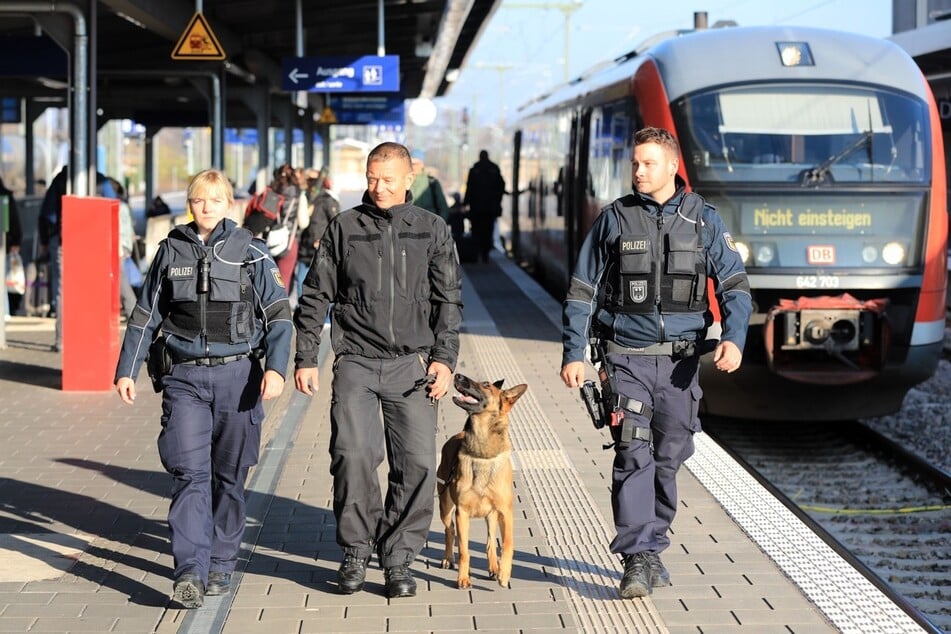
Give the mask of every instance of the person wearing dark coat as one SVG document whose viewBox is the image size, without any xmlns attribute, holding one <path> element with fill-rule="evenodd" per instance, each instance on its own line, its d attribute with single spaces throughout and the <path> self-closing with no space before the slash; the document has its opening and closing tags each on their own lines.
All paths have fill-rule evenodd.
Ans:
<svg viewBox="0 0 951 634">
<path fill-rule="evenodd" d="M 307 226 L 301 231 L 297 267 L 295 274 L 298 298 L 303 291 L 303 282 L 320 242 L 321 238 L 329 223 L 340 211 L 339 199 L 332 188 L 333 184 L 330 176 L 325 176 L 322 181 L 320 191 L 313 197 L 312 208 Z"/>
<path fill-rule="evenodd" d="M 5 197 L 8 202 L 8 230 L 5 237 L 6 254 L 10 254 L 19 253 L 22 239 L 22 232 L 19 214 L 14 196 L 12 191 L 6 187 L 1 177 L 0 179 L 0 199 Z M 9 313 L 4 309 L 3 314 L 15 314 L 19 308 L 19 304 L 23 296 L 18 294 L 8 293 L 4 300 L 9 308 Z"/>
<path fill-rule="evenodd" d="M 312 395 L 319 385 L 319 347 L 328 309 L 332 303 L 330 342 L 334 352 L 330 447 L 337 543 L 344 551 L 337 577 L 337 591 L 348 595 L 363 589 L 368 561 L 375 550 L 384 569 L 385 593 L 390 598 L 415 596 L 417 586 L 409 568 L 427 542 L 432 520 L 436 479 L 436 404 L 449 390 L 459 351 L 459 332 L 462 321 L 461 278 L 451 233 L 443 218 L 415 205 L 410 189 L 413 178 L 409 151 L 399 143 L 385 142 L 373 149 L 367 158 L 367 189 L 360 204 L 335 216 L 324 233 L 306 279 L 295 315 L 296 328 L 295 385 L 303 394 Z M 387 491 L 384 497 L 376 470 L 385 458 L 388 464 Z"/>
<path fill-rule="evenodd" d="M 477 245 L 479 257 L 483 262 L 487 262 L 493 246 L 493 237 L 496 219 L 502 214 L 501 200 L 505 192 L 505 183 L 498 165 L 490 161 L 486 150 L 481 150 L 479 159 L 470 170 L 468 175 L 464 203 L 469 209 L 469 217 L 473 235 Z"/>
</svg>

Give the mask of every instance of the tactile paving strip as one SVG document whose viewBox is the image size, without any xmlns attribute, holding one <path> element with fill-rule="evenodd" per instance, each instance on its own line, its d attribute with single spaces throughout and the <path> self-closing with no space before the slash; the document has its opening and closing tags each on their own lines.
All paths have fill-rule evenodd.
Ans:
<svg viewBox="0 0 951 634">
<path fill-rule="evenodd" d="M 867 634 L 872 632 L 898 634 L 924 630 L 913 620 L 805 525 L 705 434 L 697 434 L 695 438 L 696 452 L 686 465 L 694 475 L 714 496 L 737 523 L 780 567 L 841 632 Z"/>
<path fill-rule="evenodd" d="M 513 461 L 518 477 L 531 493 L 531 503 L 551 549 L 552 556 L 559 567 L 580 630 L 591 632 L 667 632 L 662 620 L 650 600 L 618 601 L 619 566 L 617 559 L 605 551 L 605 545 L 611 541 L 605 520 L 588 494 L 580 477 L 568 458 L 538 400 L 529 389 L 511 412 L 510 434 L 514 446 Z M 506 341 L 500 336 L 491 320 L 478 318 L 486 309 L 467 298 L 465 331 L 473 335 L 472 343 L 488 376 L 505 376 L 508 385 L 522 384 L 525 380 Z"/>
</svg>

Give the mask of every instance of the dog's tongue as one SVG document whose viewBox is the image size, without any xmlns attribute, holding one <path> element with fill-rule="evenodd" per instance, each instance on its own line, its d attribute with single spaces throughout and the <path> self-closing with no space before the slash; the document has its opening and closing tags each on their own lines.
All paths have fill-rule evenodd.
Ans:
<svg viewBox="0 0 951 634">
<path fill-rule="evenodd" d="M 477 399 L 471 396 L 459 394 L 457 397 L 459 400 L 468 403 L 476 403 Z"/>
</svg>

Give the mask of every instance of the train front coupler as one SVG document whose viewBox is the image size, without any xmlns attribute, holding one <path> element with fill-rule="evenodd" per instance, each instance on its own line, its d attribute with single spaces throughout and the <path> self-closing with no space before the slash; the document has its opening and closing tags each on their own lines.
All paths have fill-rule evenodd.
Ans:
<svg viewBox="0 0 951 634">
<path fill-rule="evenodd" d="M 847 294 L 837 296 L 801 297 L 797 300 L 782 300 L 768 312 L 765 327 L 764 340 L 769 368 L 776 374 L 801 382 L 819 384 L 844 384 L 864 381 L 878 374 L 884 366 L 889 332 L 885 310 L 888 299 L 859 300 Z"/>
</svg>

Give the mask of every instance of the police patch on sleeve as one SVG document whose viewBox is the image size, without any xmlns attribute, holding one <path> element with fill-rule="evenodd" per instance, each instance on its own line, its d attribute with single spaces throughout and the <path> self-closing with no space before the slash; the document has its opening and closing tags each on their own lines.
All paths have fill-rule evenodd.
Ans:
<svg viewBox="0 0 951 634">
<path fill-rule="evenodd" d="M 737 252 L 736 244 L 732 236 L 729 232 L 724 232 L 723 237 L 726 244 L 729 249 L 735 252 Z"/>
<path fill-rule="evenodd" d="M 285 288 L 285 284 L 280 273 L 279 269 L 275 267 L 270 269 L 270 271 L 277 285 L 282 288 Z"/>
</svg>

